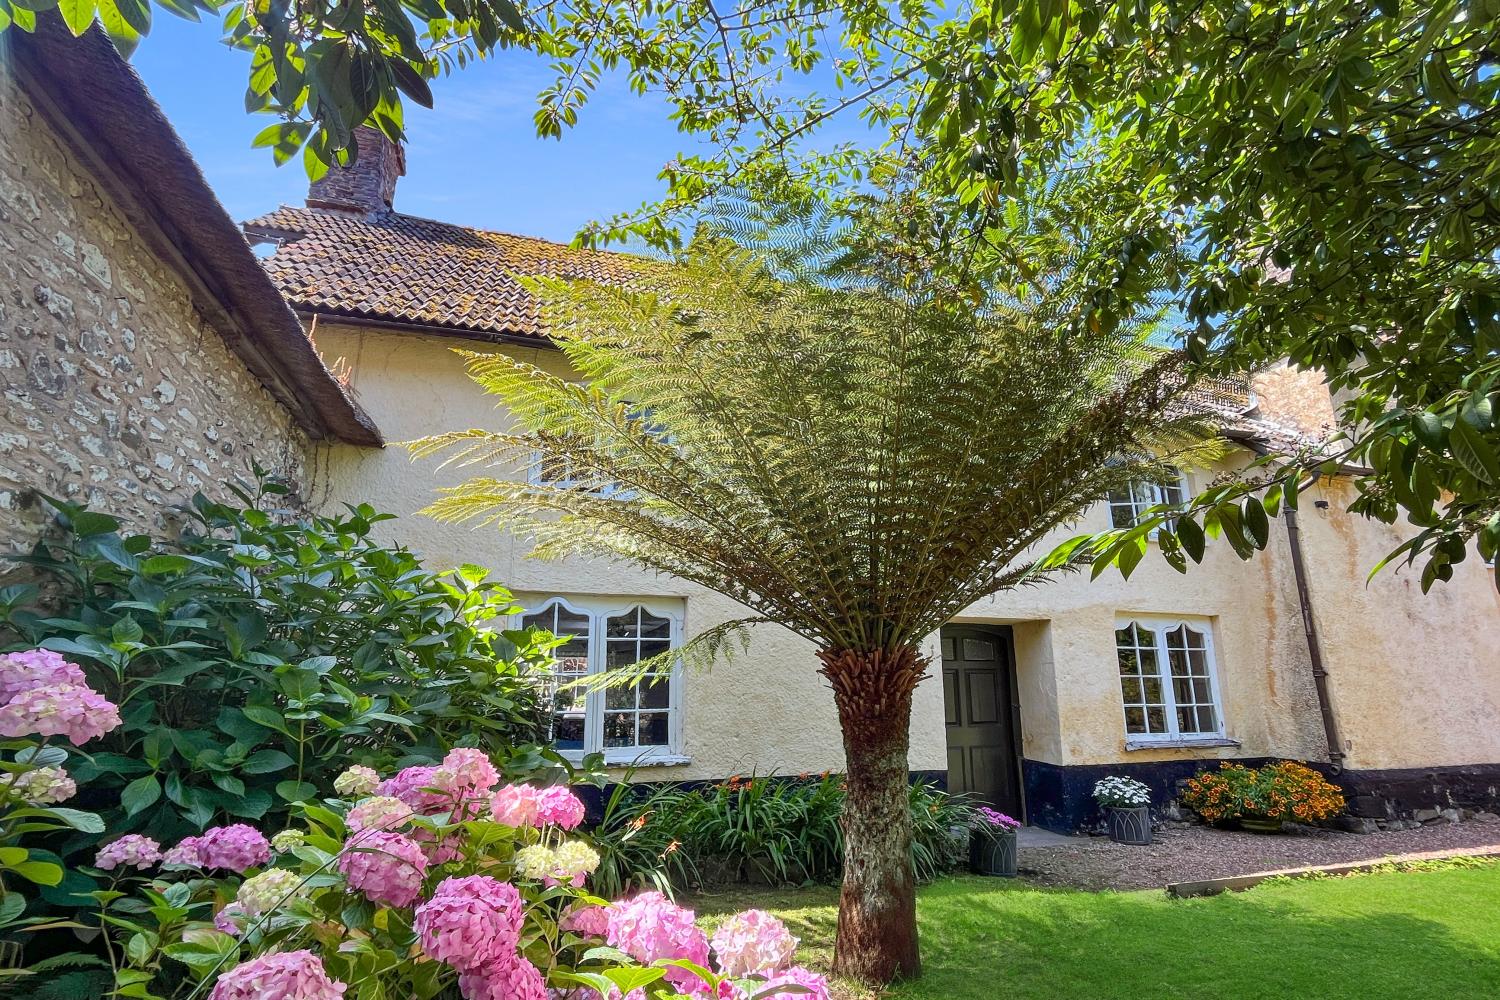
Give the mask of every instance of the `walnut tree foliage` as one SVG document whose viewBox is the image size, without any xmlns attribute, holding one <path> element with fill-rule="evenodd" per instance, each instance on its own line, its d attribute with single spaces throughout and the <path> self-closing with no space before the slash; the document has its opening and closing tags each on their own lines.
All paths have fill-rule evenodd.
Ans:
<svg viewBox="0 0 1500 1000">
<path fill-rule="evenodd" d="M 917 206 L 886 204 L 851 223 L 815 223 L 793 210 L 764 227 L 740 224 L 735 239 L 710 226 L 670 261 L 643 262 L 627 286 L 535 279 L 550 332 L 578 377 L 566 379 L 511 355 L 465 352 L 472 377 L 505 406 L 510 428 L 458 430 L 419 442 L 414 451 L 484 470 L 480 476 L 446 491 L 427 511 L 442 519 L 487 522 L 531 537 L 536 555 L 603 554 L 672 574 L 732 597 L 751 613 L 697 641 L 710 656 L 728 634 L 760 621 L 781 624 L 827 650 L 911 649 L 961 609 L 989 593 L 1041 579 L 1027 550 L 1129 479 L 1165 480 L 1173 463 L 1203 460 L 1207 430 L 1188 408 L 1172 406 L 1188 389 L 1184 355 L 1148 344 L 1149 314 L 1110 330 L 1093 330 L 1068 278 L 1069 240 L 1032 217 L 1014 221 L 1051 254 L 1042 284 L 942 236 Z"/>
</svg>

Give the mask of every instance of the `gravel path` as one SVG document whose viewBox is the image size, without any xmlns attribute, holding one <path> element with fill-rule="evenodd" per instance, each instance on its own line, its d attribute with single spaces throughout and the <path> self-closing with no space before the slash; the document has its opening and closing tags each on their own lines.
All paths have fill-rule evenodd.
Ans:
<svg viewBox="0 0 1500 1000">
<path fill-rule="evenodd" d="M 1441 823 L 1414 829 L 1361 835 L 1329 830 L 1303 828 L 1295 833 L 1273 835 L 1215 829 L 1198 826 L 1171 828 L 1157 832 L 1152 846 L 1119 845 L 1103 837 L 1074 837 L 1066 845 L 1023 848 L 1018 860 L 1022 878 L 1033 883 L 1094 889 L 1160 888 L 1171 882 L 1239 875 L 1274 869 L 1352 862 L 1420 852 L 1493 846 L 1500 852 L 1500 823 L 1476 821 Z"/>
</svg>

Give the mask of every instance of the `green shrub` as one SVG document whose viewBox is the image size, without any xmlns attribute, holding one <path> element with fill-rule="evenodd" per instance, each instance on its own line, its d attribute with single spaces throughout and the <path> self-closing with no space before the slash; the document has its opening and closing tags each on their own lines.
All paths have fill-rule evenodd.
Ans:
<svg viewBox="0 0 1500 1000">
<path fill-rule="evenodd" d="M 372 540 L 372 525 L 391 518 L 362 504 L 336 516 L 296 517 L 271 507 L 284 488 L 263 476 L 254 488 L 236 490 L 241 506 L 194 498 L 182 536 L 171 542 L 121 533 L 121 523 L 109 515 L 54 501 L 61 530 L 25 560 L 41 571 L 51 613 L 36 606 L 38 587 L 12 587 L 0 592 L 0 649 L 44 646 L 81 663 L 96 688 L 120 706 L 124 725 L 68 764 L 90 807 L 104 814 L 111 836 L 140 831 L 168 843 L 222 818 L 252 820 L 273 829 L 292 803 L 330 793 L 333 776 L 353 762 L 387 769 L 433 761 L 454 745 L 478 746 L 503 759 L 545 734 L 533 674 L 545 669 L 554 640 L 540 633 L 489 628 L 514 608 L 511 594 L 471 565 L 452 572 L 428 571 L 410 551 Z M 523 749 L 516 768 L 529 771 L 546 753 Z M 66 846 L 71 851 L 92 846 L 84 837 Z"/>
<path fill-rule="evenodd" d="M 757 882 L 778 885 L 830 882 L 841 877 L 844 845 L 840 817 L 845 797 L 843 775 L 827 774 L 817 777 L 736 776 L 715 785 L 618 786 L 608 802 L 604 818 L 594 832 L 594 841 L 604 861 L 595 877 L 602 893 L 619 893 L 633 887 L 682 888 L 691 883 Z M 970 825 L 975 809 L 969 801 L 920 782 L 910 786 L 913 827 L 913 864 L 919 880 L 926 881 L 966 861 L 967 837 L 954 838 L 952 829 Z"/>
</svg>

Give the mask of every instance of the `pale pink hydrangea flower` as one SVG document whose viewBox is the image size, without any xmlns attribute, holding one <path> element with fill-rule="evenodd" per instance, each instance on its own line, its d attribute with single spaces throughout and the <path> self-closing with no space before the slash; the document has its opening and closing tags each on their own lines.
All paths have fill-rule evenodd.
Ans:
<svg viewBox="0 0 1500 1000">
<path fill-rule="evenodd" d="M 122 722 L 115 705 L 85 685 L 63 683 L 37 687 L 21 692 L 0 708 L 0 736 L 13 738 L 34 735 L 45 737 L 63 736 L 76 745 L 81 745 L 118 727 Z"/>
<path fill-rule="evenodd" d="M 492 968 L 515 955 L 524 916 L 524 904 L 516 887 L 487 875 L 447 878 L 439 884 L 432 897 L 417 908 L 413 923 L 420 945 L 429 956 L 465 973 Z"/>
<path fill-rule="evenodd" d="M 362 765 L 352 765 L 335 778 L 333 786 L 338 794 L 348 796 L 365 796 L 374 791 L 380 783 L 379 774 L 372 768 Z"/>
<path fill-rule="evenodd" d="M 238 901 L 231 901 L 224 906 L 214 915 L 212 923 L 216 930 L 234 937 L 238 937 L 242 935 L 251 918 Z"/>
<path fill-rule="evenodd" d="M 139 868 L 148 868 L 162 859 L 162 855 L 159 843 L 152 838 L 136 834 L 127 834 L 101 848 L 96 855 L 93 867 L 109 871 L 121 866 Z"/>
<path fill-rule="evenodd" d="M 320 959 L 308 949 L 264 955 L 246 962 L 221 975 L 210 996 L 210 1000 L 341 1000 L 347 987 L 344 983 L 329 978 Z"/>
<path fill-rule="evenodd" d="M 81 668 L 54 651 L 43 649 L 24 650 L 0 655 L 0 704 L 6 703 L 25 691 L 40 687 L 58 685 L 87 686 L 87 680 Z"/>
<path fill-rule="evenodd" d="M 549 995 L 543 975 L 537 967 L 518 955 L 511 955 L 505 961 L 479 969 L 462 972 L 459 977 L 460 990 L 465 1000 L 548 1000 Z"/>
<path fill-rule="evenodd" d="M 561 929 L 587 936 L 604 938 L 607 934 L 609 925 L 609 910 L 606 906 L 590 905 L 576 905 L 565 914 L 560 922 Z"/>
<path fill-rule="evenodd" d="M 581 800 L 566 786 L 553 786 L 541 790 L 537 795 L 538 805 L 538 818 L 542 824 L 552 823 L 568 830 L 575 828 L 582 822 L 585 816 L 585 807 Z"/>
<path fill-rule="evenodd" d="M 790 963 L 798 943 L 779 919 L 764 911 L 752 909 L 732 916 L 724 921 L 714 933 L 711 943 L 722 973 L 736 977 L 772 972 Z"/>
<path fill-rule="evenodd" d="M 374 903 L 399 907 L 409 906 L 419 897 L 429 863 L 420 845 L 410 838 L 394 832 L 373 830 L 364 832 L 348 842 L 337 862 L 337 869 L 344 874 L 351 889 L 361 892 Z"/>
<path fill-rule="evenodd" d="M 210 828 L 196 839 L 197 866 L 207 869 L 225 869 L 239 873 L 249 868 L 267 864 L 271 856 L 270 845 L 262 833 L 247 824 L 234 824 L 226 826 Z"/>
<path fill-rule="evenodd" d="M 609 909 L 609 921 L 606 939 L 609 944 L 626 952 L 639 961 L 649 963 L 662 959 L 679 959 L 707 967 L 709 962 L 709 943 L 707 937 L 695 924 L 693 911 L 677 906 L 660 892 L 643 892 L 632 899 L 615 902 Z M 673 967 L 667 970 L 665 978 L 682 992 L 697 992 L 707 987 L 699 977 L 685 969 Z"/>
<path fill-rule="evenodd" d="M 348 827 L 352 833 L 367 830 L 388 830 L 397 828 L 408 821 L 414 814 L 412 808 L 399 798 L 381 795 L 364 799 L 351 808 L 345 819 Z"/>
<path fill-rule="evenodd" d="M 63 768 L 47 766 L 37 768 L 23 773 L 16 778 L 12 788 L 14 794 L 32 805 L 49 805 L 61 803 L 73 797 L 77 790 L 76 784 Z"/>
<path fill-rule="evenodd" d="M 799 966 L 792 966 L 768 976 L 766 985 L 757 989 L 755 993 L 762 993 L 777 986 L 792 985 L 803 987 L 807 992 L 795 991 L 780 992 L 768 995 L 764 1000 L 769 1000 L 770 996 L 786 997 L 790 1000 L 830 1000 L 830 990 L 826 977 Z"/>
<path fill-rule="evenodd" d="M 539 815 L 539 803 L 534 788 L 524 785 L 503 785 L 496 791 L 491 800 L 492 813 L 496 822 L 513 827 L 524 828 L 536 827 L 540 824 Z"/>
</svg>

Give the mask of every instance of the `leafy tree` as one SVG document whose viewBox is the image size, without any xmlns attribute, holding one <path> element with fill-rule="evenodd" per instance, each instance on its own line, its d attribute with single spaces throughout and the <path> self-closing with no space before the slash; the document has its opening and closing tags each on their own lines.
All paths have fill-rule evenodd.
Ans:
<svg viewBox="0 0 1500 1000">
<path fill-rule="evenodd" d="M 835 966 L 838 973 L 877 983 L 919 971 L 906 785 L 912 692 L 930 668 L 920 644 L 960 610 L 987 594 L 1042 579 L 1024 553 L 1131 477 L 1164 482 L 1174 461 L 1201 461 L 1204 429 L 1196 419 L 1163 415 L 1186 390 L 1185 357 L 1147 344 L 1148 322 L 1095 331 L 1067 279 L 1071 240 L 1043 217 L 1013 215 L 1015 243 L 1030 248 L 1043 284 L 942 233 L 944 213 L 928 211 L 920 198 L 870 208 L 853 224 L 824 224 L 798 210 L 734 217 L 739 243 L 704 230 L 672 264 L 642 263 L 631 288 L 536 280 L 555 339 L 579 377 L 569 380 L 505 354 L 467 353 L 471 375 L 507 407 L 513 429 L 457 431 L 418 443 L 415 452 L 497 470 L 446 492 L 428 511 L 445 520 L 484 520 L 531 537 L 536 555 L 603 554 L 669 573 L 735 599 L 749 613 L 698 636 L 676 654 L 691 662 L 734 650 L 731 639 L 756 625 L 778 624 L 810 640 L 837 707 L 847 760 L 846 855 Z M 524 472 L 535 463 L 567 471 L 567 485 L 532 481 Z"/>
</svg>

